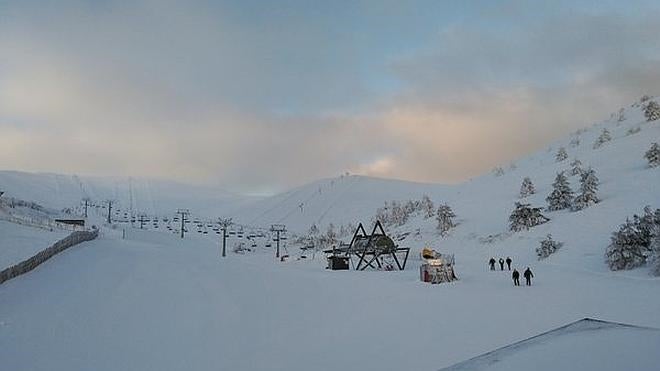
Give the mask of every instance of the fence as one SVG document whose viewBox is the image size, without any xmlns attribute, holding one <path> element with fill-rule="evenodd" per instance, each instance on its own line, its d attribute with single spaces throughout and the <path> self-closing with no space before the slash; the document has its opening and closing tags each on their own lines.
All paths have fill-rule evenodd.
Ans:
<svg viewBox="0 0 660 371">
<path fill-rule="evenodd" d="M 26 260 L 0 271 L 0 284 L 8 280 L 28 272 L 32 270 L 55 255 L 71 247 L 86 241 L 89 241 L 97 238 L 99 233 L 98 228 L 91 231 L 75 231 L 68 236 L 58 241 L 51 246 L 43 250 L 32 257 Z"/>
</svg>

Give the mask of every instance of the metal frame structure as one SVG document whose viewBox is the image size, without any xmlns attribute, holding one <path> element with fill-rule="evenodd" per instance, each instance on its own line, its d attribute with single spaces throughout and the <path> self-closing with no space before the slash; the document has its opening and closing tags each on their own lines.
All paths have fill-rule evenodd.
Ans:
<svg viewBox="0 0 660 371">
<path fill-rule="evenodd" d="M 401 271 L 405 269 L 410 250 L 410 248 L 402 248 L 395 245 L 389 249 L 382 249 L 375 245 L 376 240 L 382 236 L 389 239 L 385 232 L 383 227 L 380 221 L 376 221 L 371 234 L 367 234 L 361 222 L 355 232 L 347 250 L 350 256 L 354 254 L 359 258 L 357 265 L 355 266 L 355 270 L 366 270 L 367 268 L 380 269 L 384 268 L 379 260 L 383 256 L 391 256 L 396 263 L 396 267 Z M 404 254 L 401 263 L 397 254 Z M 356 241 L 367 240 L 357 246 Z"/>
</svg>

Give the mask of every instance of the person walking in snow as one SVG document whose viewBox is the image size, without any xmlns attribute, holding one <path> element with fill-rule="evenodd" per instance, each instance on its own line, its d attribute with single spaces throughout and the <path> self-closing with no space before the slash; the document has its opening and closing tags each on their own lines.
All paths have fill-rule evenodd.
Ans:
<svg viewBox="0 0 660 371">
<path fill-rule="evenodd" d="M 533 274 L 529 267 L 527 267 L 523 274 L 526 280 L 526 284 L 527 286 L 531 286 L 531 278 L 535 276 Z"/>
<path fill-rule="evenodd" d="M 500 258 L 499 260 L 499 264 L 502 272 L 504 269 L 504 264 L 505 262 L 503 258 Z"/>
<path fill-rule="evenodd" d="M 520 286 L 519 278 L 520 276 L 519 272 L 515 269 L 514 269 L 512 274 L 512 278 L 514 283 L 514 286 Z"/>
<path fill-rule="evenodd" d="M 494 271 L 495 270 L 495 266 L 496 260 L 493 258 L 492 257 L 489 261 L 490 270 Z"/>
<path fill-rule="evenodd" d="M 511 266 L 512 260 L 510 257 L 507 257 L 506 262 L 509 272 L 511 270 Z"/>
</svg>

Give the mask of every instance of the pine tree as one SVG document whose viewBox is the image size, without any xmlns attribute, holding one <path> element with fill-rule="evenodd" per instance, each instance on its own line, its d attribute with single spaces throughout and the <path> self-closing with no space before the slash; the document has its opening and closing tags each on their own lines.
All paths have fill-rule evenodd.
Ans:
<svg viewBox="0 0 660 371">
<path fill-rule="evenodd" d="M 611 141 L 611 136 L 609 132 L 605 127 L 594 144 L 593 148 L 595 149 L 599 148 L 605 143 Z"/>
<path fill-rule="evenodd" d="M 660 236 L 660 209 L 653 210 L 648 206 L 644 208 L 644 215 L 641 217 L 634 215 L 632 221 L 628 217 L 624 224 L 620 226 L 619 230 L 613 233 L 611 239 L 611 243 L 606 250 L 606 260 L 611 270 L 626 270 L 638 267 L 648 262 L 653 264 L 657 264 L 657 257 L 654 243 Z"/>
<path fill-rule="evenodd" d="M 505 172 L 503 168 L 498 166 L 499 167 L 494 168 L 493 171 L 494 175 L 497 177 L 503 176 Z"/>
<path fill-rule="evenodd" d="M 438 208 L 436 215 L 436 219 L 438 222 L 437 228 L 442 236 L 444 236 L 448 233 L 450 229 L 455 228 L 456 224 L 453 220 L 456 216 L 456 215 L 448 204 L 441 204 Z"/>
<path fill-rule="evenodd" d="M 509 227 L 511 231 L 517 232 L 523 230 L 527 230 L 532 227 L 542 224 L 550 220 L 550 219 L 541 214 L 541 207 L 533 207 L 529 204 L 515 202 L 515 208 L 509 217 L 510 226 Z"/>
<path fill-rule="evenodd" d="M 660 119 L 660 106 L 657 102 L 653 101 L 649 101 L 649 102 L 644 108 L 644 114 L 648 122 L 653 121 Z"/>
<path fill-rule="evenodd" d="M 558 242 L 553 240 L 551 235 L 549 233 L 546 238 L 541 242 L 540 247 L 537 248 L 536 251 L 539 260 L 546 258 L 557 251 L 564 243 Z"/>
<path fill-rule="evenodd" d="M 557 173 L 557 175 L 553 184 L 553 190 L 549 196 L 545 199 L 548 203 L 548 210 L 553 211 L 565 209 L 571 207 L 574 196 L 567 179 L 563 172 Z"/>
<path fill-rule="evenodd" d="M 532 194 L 535 194 L 536 192 L 535 188 L 530 178 L 529 177 L 525 177 L 521 185 L 520 192 L 520 198 L 524 198 Z"/>
<path fill-rule="evenodd" d="M 637 226 L 630 219 L 626 219 L 626 222 L 622 225 L 618 231 L 613 233 L 610 244 L 606 250 L 606 260 L 611 270 L 626 270 L 635 268 L 641 266 L 646 262 L 647 254 L 647 248 L 643 239 L 640 234 Z"/>
<path fill-rule="evenodd" d="M 556 162 L 561 162 L 567 159 L 568 157 L 568 155 L 565 148 L 564 147 L 560 147 L 555 157 Z"/>
<path fill-rule="evenodd" d="M 581 182 L 580 191 L 581 192 L 575 199 L 572 207 L 574 211 L 583 209 L 587 207 L 593 203 L 597 203 L 600 201 L 596 194 L 598 190 L 599 180 L 595 174 L 595 172 L 591 167 L 582 173 L 580 181 Z"/>
<path fill-rule="evenodd" d="M 579 159 L 573 159 L 575 160 L 571 162 L 570 167 L 571 165 L 570 175 L 572 175 L 573 176 L 582 174 L 583 170 L 581 166 L 583 165 Z"/>
<path fill-rule="evenodd" d="M 424 214 L 424 218 L 427 219 L 433 217 L 435 214 L 435 208 L 434 204 L 430 198 L 426 195 L 423 195 L 422 198 L 421 203 L 421 207 Z"/>
<path fill-rule="evenodd" d="M 657 143 L 653 143 L 650 148 L 645 154 L 644 157 L 648 160 L 649 166 L 653 168 L 656 167 L 660 166 L 660 147 Z"/>
</svg>

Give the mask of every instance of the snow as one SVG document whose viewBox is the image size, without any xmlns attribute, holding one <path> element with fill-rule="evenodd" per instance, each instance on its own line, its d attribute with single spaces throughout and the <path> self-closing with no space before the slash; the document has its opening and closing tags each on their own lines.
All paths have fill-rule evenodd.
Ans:
<svg viewBox="0 0 660 371">
<path fill-rule="evenodd" d="M 586 317 L 660 329 L 660 279 L 649 276 L 647 268 L 610 273 L 603 259 L 610 235 L 630 214 L 640 213 L 645 205 L 660 207 L 660 171 L 648 167 L 642 154 L 660 137 L 660 124 L 645 122 L 638 107 L 630 107 L 623 122 L 606 121 L 580 133 L 581 145 L 573 148 L 568 137 L 537 153 L 516 162 L 516 169 L 507 168 L 502 176 L 487 174 L 454 187 L 353 176 L 323 180 L 249 204 L 231 215 L 244 224 L 263 226 L 280 222 L 295 232 L 306 231 L 313 222 L 321 227 L 361 221 L 368 222 L 382 202 L 429 196 L 437 205 L 446 202 L 456 212 L 458 225 L 445 237 L 438 236 L 435 218 L 414 217 L 404 225 L 388 230 L 393 233 L 412 232 L 401 244 L 413 248 L 405 272 L 327 271 L 322 257 L 301 259 L 292 245 L 287 246 L 292 258 L 284 263 L 275 259 L 273 249 L 264 247 L 267 236 L 260 240 L 257 252 L 220 258 L 220 236 L 195 232 L 194 225 L 182 240 L 172 231 L 152 230 L 131 229 L 126 223 L 114 230 L 103 227 L 101 237 L 59 254 L 30 273 L 0 285 L 0 364 L 3 369 L 59 370 L 219 370 L 335 370 L 339 369 L 430 370 L 447 367 Z M 507 353 L 490 367 L 504 369 L 653 369 L 657 362 L 657 332 L 616 327 L 597 331 L 571 332 Z M 534 206 L 543 206 L 557 172 L 571 168 L 569 159 L 558 164 L 553 158 L 559 146 L 565 146 L 570 159 L 579 158 L 585 167 L 593 167 L 601 181 L 598 196 L 602 201 L 579 211 L 544 212 L 550 222 L 516 234 L 508 231 L 508 217 L 518 197 L 522 179 L 529 175 L 538 192 L 524 199 Z M 432 286 L 418 281 L 419 250 L 427 245 L 456 257 L 457 282 Z M 528 266 L 534 271 L 533 287 L 513 287 L 509 271 L 488 271 L 488 258 L 512 256 L 514 267 L 521 271 Z M 535 250 L 548 233 L 564 245 L 556 253 L 538 262 Z M 27 181 L 13 179 L 25 188 L 11 191 L 25 196 L 39 194 L 45 204 L 56 205 Z M 603 129 L 607 127 L 613 139 L 594 150 L 592 145 Z M 151 192 L 156 207 L 167 192 Z M 631 127 L 641 127 L 639 134 L 625 135 Z M 573 189 L 577 189 L 579 178 L 568 177 Z M 78 204 L 79 196 L 71 196 L 67 202 Z M 230 246 L 240 239 L 231 236 Z"/>
<path fill-rule="evenodd" d="M 563 370 L 574 369 L 611 371 L 624 370 L 655 370 L 660 362 L 660 353 L 656 352 L 660 345 L 660 330 L 584 319 L 563 327 L 505 347 L 442 370 L 450 371 L 467 370 L 519 370 L 532 368 L 536 370 Z M 608 356 L 609 352 L 614 352 L 616 356 Z"/>
<path fill-rule="evenodd" d="M 115 205 L 128 210 L 132 205 L 135 213 L 147 213 L 151 215 L 171 214 L 179 208 L 189 208 L 199 215 L 216 217 L 219 211 L 228 212 L 248 203 L 260 199 L 260 197 L 239 195 L 216 187 L 200 186 L 162 180 L 139 178 L 115 177 L 92 177 L 44 173 L 30 173 L 15 171 L 0 171 L 0 190 L 5 191 L 5 198 L 13 197 L 36 202 L 46 207 L 55 209 L 70 208 L 80 205 L 83 198 L 88 197 L 94 202 L 98 203 L 109 199 L 115 201 Z"/>
<path fill-rule="evenodd" d="M 193 235 L 182 240 L 166 233 L 132 230 L 124 241 L 111 234 L 62 253 L 28 274 L 0 286 L 0 358 L 7 369 L 55 370 L 114 369 L 136 370 L 225 369 L 304 370 L 311 368 L 321 370 L 366 368 L 388 370 L 441 368 L 586 316 L 660 327 L 660 286 L 658 280 L 596 275 L 549 265 L 536 267 L 533 287 L 512 287 L 508 272 L 489 272 L 480 257 L 463 256 L 456 266 L 461 281 L 450 284 L 432 286 L 418 282 L 415 257 L 405 272 L 326 271 L 321 260 L 276 262 L 272 254 L 234 255 L 220 261 L 218 242 Z"/>
<path fill-rule="evenodd" d="M 36 228 L 0 220 L 0 270 L 4 269 L 29 258 L 38 252 L 50 246 L 55 242 L 67 236 L 70 232 L 55 229 L 52 231 L 48 229 Z"/>
</svg>

